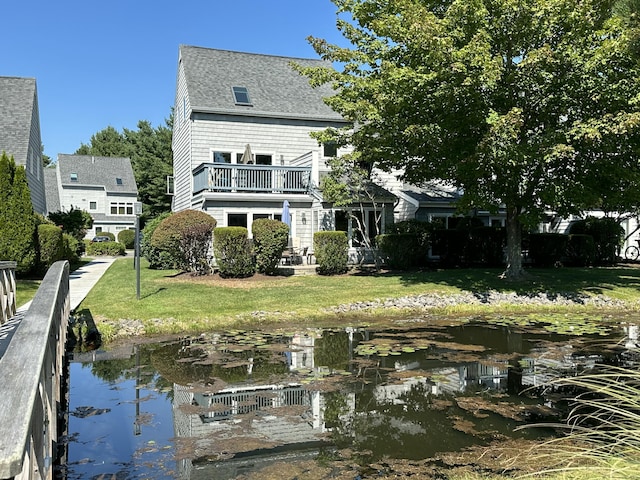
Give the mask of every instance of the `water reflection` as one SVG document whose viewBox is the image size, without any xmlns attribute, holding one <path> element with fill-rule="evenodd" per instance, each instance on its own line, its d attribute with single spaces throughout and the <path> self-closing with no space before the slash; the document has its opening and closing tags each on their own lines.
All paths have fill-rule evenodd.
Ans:
<svg viewBox="0 0 640 480">
<path fill-rule="evenodd" d="M 78 354 L 72 364 L 67 478 L 93 478 L 99 475 L 112 475 L 116 478 L 238 478 L 275 464 L 332 456 L 332 452 L 349 447 L 363 465 L 381 458 L 425 459 L 439 452 L 454 451 L 508 437 L 550 434 L 538 429 L 515 433 L 514 428 L 525 423 L 557 418 L 560 395 L 540 388 L 550 379 L 560 375 L 573 375 L 598 363 L 619 363 L 626 347 L 638 344 L 638 326 L 626 325 L 590 335 L 574 336 L 550 332 L 546 327 L 489 326 L 481 322 L 452 326 L 438 323 L 382 330 L 359 328 L 267 332 L 233 331 L 109 351 Z M 106 449 L 104 445 L 118 445 L 118 449 Z"/>
</svg>

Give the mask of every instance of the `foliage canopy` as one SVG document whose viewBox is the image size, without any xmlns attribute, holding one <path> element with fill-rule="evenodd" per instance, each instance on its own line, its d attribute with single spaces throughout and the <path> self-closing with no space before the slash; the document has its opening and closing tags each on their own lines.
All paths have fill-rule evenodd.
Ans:
<svg viewBox="0 0 640 480">
<path fill-rule="evenodd" d="M 444 180 L 464 192 L 460 207 L 494 210 L 506 205 L 508 244 L 508 276 L 521 276 L 521 227 L 536 224 L 545 210 L 551 209 L 563 215 L 597 207 L 607 211 L 637 208 L 640 173 L 637 154 L 640 147 L 639 68 L 630 51 L 632 41 L 627 24 L 614 14 L 614 1 L 578 0 L 332 0 L 337 7 L 339 28 L 351 47 L 334 46 L 319 38 L 309 38 L 314 48 L 325 59 L 342 65 L 338 71 L 331 68 L 299 68 L 314 84 L 333 83 L 338 93 L 325 101 L 358 128 L 327 130 L 318 135 L 319 140 L 353 146 L 359 162 L 388 171 L 401 169 L 405 180 L 419 185 L 432 180 Z"/>
</svg>

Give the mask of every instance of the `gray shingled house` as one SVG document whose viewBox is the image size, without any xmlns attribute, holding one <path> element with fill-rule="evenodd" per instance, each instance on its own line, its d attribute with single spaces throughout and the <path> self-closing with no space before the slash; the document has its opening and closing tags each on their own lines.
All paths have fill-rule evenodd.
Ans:
<svg viewBox="0 0 640 480">
<path fill-rule="evenodd" d="M 0 153 L 3 151 L 15 160 L 16 164 L 24 166 L 34 209 L 38 213 L 46 214 L 47 210 L 45 200 L 42 159 L 42 148 L 36 80 L 32 78 L 8 77 L 0 77 Z"/>
<path fill-rule="evenodd" d="M 174 185 L 173 211 L 195 209 L 207 212 L 217 220 L 219 226 L 245 226 L 251 236 L 251 223 L 258 218 L 282 219 L 283 204 L 286 200 L 290 206 L 291 236 L 299 248 L 312 247 L 313 233 L 319 230 L 352 229 L 344 212 L 335 211 L 325 203 L 318 188 L 321 178 L 328 170 L 326 160 L 337 153 L 331 145 L 321 145 L 309 136 L 311 132 L 348 125 L 346 121 L 324 103 L 323 98 L 332 95 L 329 87 L 314 88 L 291 67 L 291 62 L 306 65 L 323 65 L 322 60 L 304 59 L 229 51 L 181 45 L 179 51 L 173 131 Z M 381 228 L 393 219 L 393 205 L 396 198 L 387 191 L 381 200 L 386 203 Z M 365 207 L 365 225 L 369 228 L 374 217 L 373 210 Z"/>
<path fill-rule="evenodd" d="M 94 221 L 93 227 L 85 237 L 90 238 L 102 232 L 110 232 L 116 235 L 122 230 L 135 228 L 134 204 L 137 200 L 138 192 L 130 158 L 59 154 L 55 168 L 45 168 L 47 200 L 48 204 L 56 208 L 49 208 L 49 212 L 60 211 L 67 211 L 73 208 L 84 210 L 90 213 Z"/>
</svg>

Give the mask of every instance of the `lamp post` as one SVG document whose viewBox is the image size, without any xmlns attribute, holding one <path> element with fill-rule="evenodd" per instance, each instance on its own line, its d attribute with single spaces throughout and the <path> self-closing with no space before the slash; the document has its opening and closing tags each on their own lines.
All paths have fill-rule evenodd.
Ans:
<svg viewBox="0 0 640 480">
<path fill-rule="evenodd" d="M 134 262 L 136 269 L 136 297 L 138 301 L 140 298 L 140 238 L 139 217 L 142 213 L 142 202 L 134 202 L 134 213 L 136 217 L 135 224 L 135 231 L 134 254 Z"/>
</svg>

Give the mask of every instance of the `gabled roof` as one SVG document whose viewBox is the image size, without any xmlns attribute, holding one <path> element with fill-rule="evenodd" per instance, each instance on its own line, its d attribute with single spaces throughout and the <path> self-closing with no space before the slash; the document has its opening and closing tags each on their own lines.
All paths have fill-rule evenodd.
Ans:
<svg viewBox="0 0 640 480">
<path fill-rule="evenodd" d="M 294 62 L 304 66 L 332 66 L 323 60 L 306 59 L 248 53 L 180 45 L 180 60 L 184 68 L 187 90 L 192 110 L 196 112 L 203 112 L 279 118 L 287 118 L 332 121 L 343 121 L 342 117 L 324 103 L 323 98 L 330 96 L 335 92 L 327 85 L 316 88 L 310 86 L 307 78 L 294 71 L 290 64 Z M 245 87 L 252 105 L 237 105 L 233 93 L 233 87 Z"/>
<path fill-rule="evenodd" d="M 421 186 L 405 185 L 405 188 L 397 192 L 399 196 L 419 207 L 431 204 L 451 204 L 457 202 L 461 196 L 460 192 L 452 186 L 440 184 L 436 182 L 430 182 Z"/>
<path fill-rule="evenodd" d="M 27 159 L 33 114 L 36 107 L 36 80 L 32 78 L 8 77 L 0 77 L 0 152 L 5 151 L 9 156 L 13 156 L 18 165 L 25 165 Z"/>
<path fill-rule="evenodd" d="M 66 187 L 80 186 L 85 187 L 104 187 L 107 193 L 117 193 L 137 195 L 137 186 L 133 172 L 130 159 L 121 157 L 107 157 L 84 155 L 76 155 L 58 154 L 58 167 L 60 175 L 61 184 Z"/>
<path fill-rule="evenodd" d="M 56 168 L 49 167 L 43 169 L 44 177 L 44 183 L 47 209 L 48 213 L 57 212 L 61 210 L 59 190 L 58 188 Z"/>
</svg>

